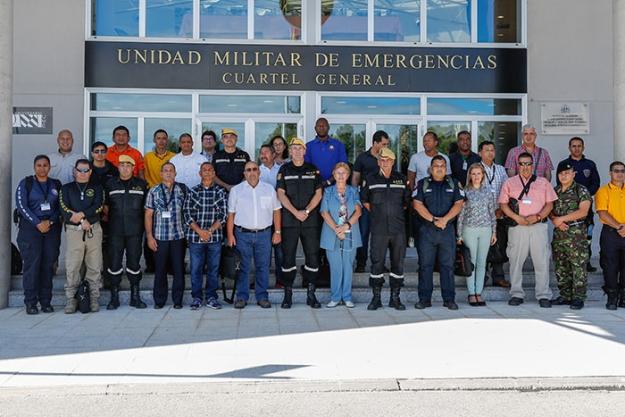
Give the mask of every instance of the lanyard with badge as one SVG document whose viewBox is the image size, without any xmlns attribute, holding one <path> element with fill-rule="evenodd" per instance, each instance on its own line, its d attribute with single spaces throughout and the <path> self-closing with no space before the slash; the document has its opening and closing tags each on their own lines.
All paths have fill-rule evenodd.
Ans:
<svg viewBox="0 0 625 417">
<path fill-rule="evenodd" d="M 493 187 L 493 182 L 495 178 L 496 174 L 496 168 L 494 164 L 493 163 L 493 167 L 491 168 L 487 166 L 482 163 L 486 177 L 492 193 L 495 194 L 496 192 L 495 187 Z M 492 169 L 492 174 L 493 175 L 489 176 L 489 170 L 491 170 Z"/>
<path fill-rule="evenodd" d="M 172 187 L 172 190 L 170 194 L 170 198 L 168 200 L 166 189 L 163 184 L 161 184 L 161 188 L 162 190 L 165 209 L 165 210 L 161 212 L 161 218 L 166 219 L 171 219 L 172 217 L 172 213 L 170 209 L 169 211 L 169 206 L 170 204 L 175 198 L 174 194 L 175 190 L 175 183 Z"/>
<path fill-rule="evenodd" d="M 36 180 L 35 181 L 40 189 L 44 198 L 44 201 L 40 204 L 40 208 L 42 212 L 49 211 L 51 210 L 51 206 L 48 200 L 49 194 L 49 187 L 48 180 L 46 180 L 46 186 L 45 191 L 40 181 Z"/>
<path fill-rule="evenodd" d="M 536 176 L 532 174 L 532 176 L 527 183 L 524 182 L 522 177 L 520 175 L 519 178 L 520 179 L 522 186 L 523 184 L 523 189 L 521 195 L 520 194 L 519 199 L 523 204 L 527 205 L 531 205 L 532 204 L 532 200 L 530 199 L 528 195 L 530 188 L 531 184 L 536 180 Z"/>
</svg>

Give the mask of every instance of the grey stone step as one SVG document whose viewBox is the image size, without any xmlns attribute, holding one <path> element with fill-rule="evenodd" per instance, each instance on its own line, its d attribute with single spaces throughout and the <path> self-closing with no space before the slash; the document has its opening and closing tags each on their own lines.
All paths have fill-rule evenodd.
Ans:
<svg viewBox="0 0 625 417">
<path fill-rule="evenodd" d="M 500 287 L 485 287 L 482 296 L 485 301 L 504 301 L 509 299 L 508 290 Z M 371 291 L 367 288 L 354 288 L 352 294 L 354 303 L 368 303 L 371 298 Z M 417 293 L 416 288 L 403 288 L 401 294 L 401 299 L 410 308 L 417 300 Z M 9 307 L 23 307 L 23 293 L 19 290 L 12 290 L 9 294 Z M 597 287 L 589 287 L 587 294 L 588 301 L 602 301 L 605 297 L 602 290 Z M 293 303 L 305 304 L 306 298 L 306 289 L 296 288 L 293 293 Z M 270 289 L 269 294 L 269 300 L 274 304 L 280 305 L 283 295 L 283 291 L 279 289 Z M 326 288 L 319 288 L 316 293 L 320 302 L 324 304 L 330 301 L 330 290 Z M 59 307 L 64 305 L 66 300 L 63 291 L 54 291 L 52 304 Z M 456 301 L 466 306 L 467 290 L 463 287 L 456 287 Z M 151 307 L 153 306 L 152 291 L 142 289 L 141 294 L 142 300 Z M 103 307 L 108 303 L 110 296 L 108 291 L 102 290 L 99 302 Z M 129 300 L 130 292 L 124 289 L 120 294 L 120 301 L 122 305 L 127 305 Z M 529 287 L 525 289 L 527 302 L 535 303 L 534 290 Z M 433 295 L 433 302 L 438 303 L 442 302 L 439 288 L 435 288 Z M 388 305 L 389 293 L 387 286 L 383 289 L 382 298 L 384 305 Z M 183 305 L 188 306 L 191 301 L 190 290 L 185 290 Z M 254 293 L 252 289 L 249 304 L 255 304 Z M 222 304 L 227 305 L 222 301 L 222 291 L 218 291 L 219 297 Z M 232 295 L 229 290 L 228 296 Z M 170 298 L 168 304 L 172 303 Z"/>
</svg>

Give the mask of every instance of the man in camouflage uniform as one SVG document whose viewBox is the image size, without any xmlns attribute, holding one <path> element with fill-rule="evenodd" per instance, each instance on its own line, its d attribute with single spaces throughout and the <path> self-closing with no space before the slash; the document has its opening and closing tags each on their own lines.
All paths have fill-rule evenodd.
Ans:
<svg viewBox="0 0 625 417">
<path fill-rule="evenodd" d="M 570 305 L 571 309 L 577 310 L 582 308 L 586 297 L 587 279 L 586 265 L 588 261 L 588 255 L 587 224 L 585 220 L 590 207 L 592 198 L 587 188 L 574 181 L 575 173 L 572 165 L 567 160 L 560 162 L 557 168 L 557 175 L 559 184 L 555 189 L 558 199 L 554 204 L 550 217 L 554 226 L 554 231 L 552 243 L 552 250 L 555 267 L 555 272 L 560 294 L 552 303 L 556 305 Z"/>
</svg>

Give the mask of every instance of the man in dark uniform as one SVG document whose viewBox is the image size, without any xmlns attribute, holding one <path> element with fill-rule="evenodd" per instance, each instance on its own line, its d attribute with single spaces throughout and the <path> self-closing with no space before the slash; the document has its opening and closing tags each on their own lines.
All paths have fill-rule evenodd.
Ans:
<svg viewBox="0 0 625 417">
<path fill-rule="evenodd" d="M 111 299 L 107 306 L 108 311 L 119 308 L 119 288 L 124 269 L 122 263 L 125 251 L 126 257 L 126 274 L 130 283 L 131 294 L 130 299 L 130 306 L 138 308 L 145 308 L 146 304 L 141 300 L 139 286 L 142 275 L 140 264 L 143 242 L 143 231 L 144 205 L 147 192 L 147 184 L 145 180 L 133 176 L 135 162 L 133 158 L 127 155 L 119 155 L 119 177 L 110 179 L 106 185 L 106 203 L 109 221 L 108 236 L 109 237 L 107 270 L 111 284 Z"/>
<path fill-rule="evenodd" d="M 243 181 L 245 164 L 250 160 L 249 154 L 236 146 L 237 140 L 237 132 L 233 129 L 225 127 L 222 131 L 222 142 L 224 146 L 223 150 L 218 151 L 213 154 L 212 163 L 215 169 L 216 176 L 215 183 L 229 191 L 235 185 L 237 185 Z"/>
<path fill-rule="evenodd" d="M 363 183 L 368 176 L 379 171 L 378 162 L 378 156 L 380 151 L 388 146 L 390 141 L 388 135 L 385 131 L 379 130 L 374 133 L 372 145 L 370 149 L 360 154 L 355 161 L 352 178 L 352 185 L 357 188 L 362 187 Z M 363 210 L 359 222 L 359 226 L 363 245 L 357 249 L 356 260 L 356 268 L 355 272 L 364 272 L 368 255 L 370 227 L 370 217 L 367 210 Z"/>
<path fill-rule="evenodd" d="M 481 159 L 479 155 L 475 153 L 471 150 L 471 133 L 463 130 L 457 134 L 457 145 L 458 149 L 456 152 L 449 154 L 450 166 L 451 164 L 452 177 L 458 181 L 462 186 L 466 185 L 467 173 L 469 167 L 474 163 L 479 163 Z"/>
<path fill-rule="evenodd" d="M 277 194 L 282 206 L 282 246 L 283 252 L 282 277 L 284 285 L 284 297 L 281 308 L 290 308 L 292 304 L 292 288 L 296 273 L 296 253 L 298 241 L 301 240 L 305 256 L 304 275 L 304 281 L 308 281 L 307 304 L 313 308 L 320 308 L 320 304 L 316 298 L 315 292 L 319 269 L 320 233 L 322 222 L 319 212 L 319 206 L 322 196 L 322 184 L 319 171 L 314 165 L 304 162 L 304 156 L 306 152 L 306 145 L 304 141 L 295 137 L 290 144 L 291 162 L 285 164 L 280 168 L 277 178 Z"/>
<path fill-rule="evenodd" d="M 374 310 L 382 307 L 381 298 L 381 290 L 384 283 L 384 262 L 387 248 L 390 248 L 391 269 L 389 278 L 391 290 L 389 306 L 399 310 L 405 310 L 405 306 L 400 302 L 400 290 L 403 285 L 404 277 L 404 258 L 406 247 L 405 222 L 405 211 L 409 203 L 410 195 L 405 176 L 394 170 L 396 156 L 389 148 L 382 148 L 379 154 L 378 161 L 379 170 L 367 177 L 361 191 L 361 201 L 370 215 L 371 234 L 370 251 L 372 265 L 370 275 L 369 283 L 372 288 L 373 297 L 367 309 Z"/>
<path fill-rule="evenodd" d="M 600 177 L 595 163 L 585 157 L 584 152 L 585 148 L 583 139 L 579 137 L 574 137 L 569 140 L 569 148 L 570 154 L 568 158 L 563 161 L 569 163 L 575 171 L 575 177 L 574 181 L 578 184 L 584 185 L 593 197 L 600 187 Z M 587 228 L 588 252 L 588 261 L 586 266 L 587 272 L 595 272 L 597 268 L 591 265 L 590 260 L 592 253 L 592 234 L 594 226 L 594 213 L 591 205 L 586 220 Z"/>
<path fill-rule="evenodd" d="M 420 309 L 431 307 L 431 298 L 433 290 L 433 269 L 437 258 L 440 266 L 440 281 L 444 307 L 455 311 L 459 308 L 455 302 L 455 286 L 453 268 L 455 257 L 456 240 L 453 221 L 460 212 L 464 203 L 464 193 L 456 180 L 446 175 L 446 162 L 443 157 L 436 155 L 432 160 L 430 166 L 430 176 L 421 180 L 417 184 L 414 195 L 413 206 L 421 218 L 420 232 L 418 237 L 419 277 L 418 289 L 419 301 L 415 304 L 415 308 Z"/>
</svg>

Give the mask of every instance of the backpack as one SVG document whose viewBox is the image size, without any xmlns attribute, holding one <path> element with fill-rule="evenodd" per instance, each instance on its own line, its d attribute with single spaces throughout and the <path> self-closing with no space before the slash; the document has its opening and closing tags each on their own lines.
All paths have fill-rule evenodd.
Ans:
<svg viewBox="0 0 625 417">
<path fill-rule="evenodd" d="M 27 193 L 27 198 L 28 198 L 33 187 L 34 181 L 34 176 L 31 175 L 24 178 L 26 191 Z M 60 181 L 56 179 L 50 178 L 52 182 L 53 188 L 59 192 L 61 191 L 62 185 Z M 21 217 L 19 210 L 16 207 L 13 212 L 13 221 L 17 226 Z"/>
<path fill-rule="evenodd" d="M 90 301 L 90 296 L 89 283 L 84 279 L 82 279 L 78 287 L 75 297 L 79 303 L 77 307 L 82 314 L 91 312 Z"/>
</svg>

